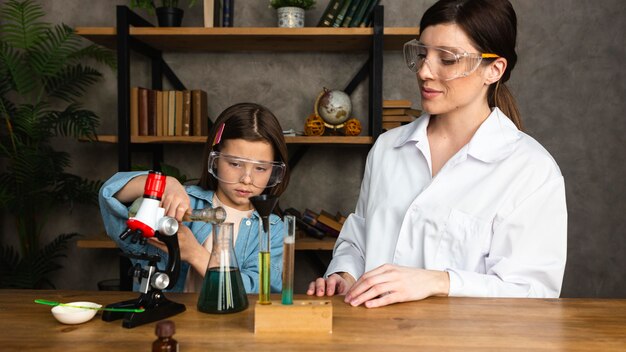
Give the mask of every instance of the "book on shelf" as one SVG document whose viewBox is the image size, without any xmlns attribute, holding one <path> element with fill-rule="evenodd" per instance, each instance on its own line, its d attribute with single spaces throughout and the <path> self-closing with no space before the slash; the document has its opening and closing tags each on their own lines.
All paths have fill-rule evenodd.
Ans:
<svg viewBox="0 0 626 352">
<path fill-rule="evenodd" d="M 379 4 L 380 0 L 370 0 L 370 2 L 369 6 L 364 15 L 359 25 L 359 27 L 367 27 L 371 26 L 373 15 L 374 8 Z"/>
<path fill-rule="evenodd" d="M 204 0 L 203 4 L 204 8 L 203 7 L 204 13 L 204 27 L 208 28 L 215 27 L 221 27 L 221 10 L 222 12 L 221 4 L 221 0 Z"/>
<path fill-rule="evenodd" d="M 131 136 L 139 136 L 139 120 L 138 116 L 139 108 L 138 104 L 139 94 L 139 87 L 131 87 L 130 92 L 130 116 L 129 114 L 130 122 L 130 126 Z"/>
<path fill-rule="evenodd" d="M 169 107 L 169 91 L 162 91 L 161 104 L 162 102 L 162 130 L 163 136 L 168 136 L 169 134 L 169 123 L 168 119 Z"/>
<path fill-rule="evenodd" d="M 145 136 L 149 135 L 148 117 L 149 111 L 148 104 L 149 106 L 148 97 L 148 89 L 140 87 L 138 89 L 138 135 Z"/>
<path fill-rule="evenodd" d="M 192 132 L 193 136 L 208 136 L 209 121 L 208 112 L 207 94 L 205 91 L 197 89 L 191 91 L 192 95 Z"/>
<path fill-rule="evenodd" d="M 419 110 L 411 108 L 383 108 L 383 116 L 398 115 L 412 115 L 418 117 L 423 113 Z"/>
<path fill-rule="evenodd" d="M 234 0 L 222 0 L 222 27 L 233 27 L 234 25 Z"/>
<path fill-rule="evenodd" d="M 385 131 L 398 127 L 399 127 L 403 124 L 400 122 L 393 122 L 383 121 L 382 125 L 382 129 Z"/>
<path fill-rule="evenodd" d="M 332 228 L 318 221 L 318 214 L 309 209 L 305 209 L 305 210 L 302 214 L 302 220 L 309 225 L 314 227 L 328 235 L 336 237 L 339 235 L 339 232 Z"/>
<path fill-rule="evenodd" d="M 156 118 L 156 91 L 148 88 L 148 108 L 147 112 L 148 128 L 148 136 L 156 136 L 156 129 L 157 125 Z"/>
<path fill-rule="evenodd" d="M 171 89 L 168 93 L 168 130 L 167 135 L 170 136 L 175 136 L 175 130 L 176 126 L 175 122 L 176 108 L 176 91 L 172 90 Z"/>
<path fill-rule="evenodd" d="M 347 11 L 342 22 L 341 27 L 350 27 L 352 21 L 354 16 L 357 12 L 362 3 L 368 1 L 366 0 L 352 0 L 348 10 Z"/>
<path fill-rule="evenodd" d="M 156 130 L 156 135 L 158 136 L 162 136 L 164 135 L 163 124 L 163 92 L 159 90 L 160 91 L 156 91 L 156 125 L 157 123 Z"/>
<path fill-rule="evenodd" d="M 386 108 L 411 108 L 412 104 L 411 101 L 402 99 L 403 100 L 383 100 L 383 109 Z"/>
<path fill-rule="evenodd" d="M 363 22 L 365 15 L 367 11 L 370 6 L 371 2 L 375 2 L 375 0 L 361 0 L 361 1 L 358 8 L 356 12 L 352 17 L 351 21 L 348 26 L 351 27 L 359 27 L 362 22 Z"/>
<path fill-rule="evenodd" d="M 175 91 L 175 114 L 174 118 L 175 122 L 175 136 L 182 136 L 183 130 L 183 91 Z"/>
<path fill-rule="evenodd" d="M 338 221 L 337 220 L 333 215 L 323 210 L 321 210 L 321 211 L 317 218 L 317 221 L 322 224 L 333 229 L 333 230 L 337 232 L 337 236 L 338 235 L 342 228 L 343 224 Z"/>
<path fill-rule="evenodd" d="M 332 27 L 336 17 L 342 7 L 344 0 L 330 0 L 319 21 L 317 25 L 319 27 Z"/>
<path fill-rule="evenodd" d="M 182 105 L 183 103 L 182 110 L 182 136 L 191 136 L 191 92 L 188 90 L 184 90 L 182 93 Z"/>
<path fill-rule="evenodd" d="M 387 116 L 383 116 L 383 122 L 393 122 L 408 123 L 412 122 L 417 119 L 417 117 L 413 115 L 385 115 Z"/>
<path fill-rule="evenodd" d="M 342 7 L 335 18 L 332 27 L 340 27 L 343 22 L 343 20 L 352 2 L 358 0 L 345 0 L 343 3 Z"/>
</svg>

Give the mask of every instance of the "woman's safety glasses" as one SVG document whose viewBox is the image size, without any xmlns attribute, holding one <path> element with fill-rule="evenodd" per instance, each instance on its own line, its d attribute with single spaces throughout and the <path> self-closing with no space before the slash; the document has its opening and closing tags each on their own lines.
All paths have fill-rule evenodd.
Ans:
<svg viewBox="0 0 626 352">
<path fill-rule="evenodd" d="M 267 188 L 275 186 L 281 182 L 285 173 L 286 165 L 282 162 L 258 161 L 224 154 L 214 151 L 210 153 L 208 162 L 209 168 L 208 172 L 218 180 L 225 183 L 233 184 L 241 182 L 244 183 L 245 179 L 249 177 L 250 181 L 255 187 L 262 188 Z"/>
<path fill-rule="evenodd" d="M 475 71 L 483 59 L 499 58 L 498 54 L 488 53 L 469 53 L 460 48 L 446 47 L 428 46 L 421 43 L 418 40 L 414 39 L 404 44 L 404 56 L 407 64 L 410 70 L 417 73 L 421 70 L 426 62 L 431 73 L 441 80 L 448 81 L 456 78 L 468 76 Z"/>
</svg>

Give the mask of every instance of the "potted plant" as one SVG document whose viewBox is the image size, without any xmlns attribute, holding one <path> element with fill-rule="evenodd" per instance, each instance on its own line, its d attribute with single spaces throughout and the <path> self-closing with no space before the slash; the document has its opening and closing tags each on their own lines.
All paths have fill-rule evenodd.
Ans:
<svg viewBox="0 0 626 352">
<path fill-rule="evenodd" d="M 64 170 L 70 166 L 70 154 L 55 149 L 51 139 L 65 136 L 95 140 L 99 117 L 94 113 L 81 107 L 78 100 L 93 83 L 97 82 L 101 75 L 97 70 L 82 63 L 85 59 L 93 59 L 115 69 L 115 56 L 113 52 L 95 45 L 84 47 L 73 29 L 63 24 L 53 26 L 41 20 L 44 14 L 41 6 L 29 0 L 24 1 L 10 0 L 3 4 L 0 13 L 0 166 L 0 207 L 5 218 L 14 220 L 19 246 L 18 251 L 11 245 L 17 241 L 8 239 L 13 233 L 4 233 L 0 243 L 0 287 L 41 288 L 54 286 L 49 278 L 50 273 L 61 268 L 58 259 L 65 256 L 64 252 L 76 233 L 61 234 L 45 245 L 41 239 L 45 225 L 55 210 L 70 208 L 77 203 L 97 204 L 97 193 L 101 182 L 88 180 Z"/>
<path fill-rule="evenodd" d="M 270 6 L 277 9 L 278 27 L 295 28 L 304 27 L 305 11 L 311 8 L 315 5 L 316 0 L 270 0 Z"/>
<path fill-rule="evenodd" d="M 131 0 L 130 2 L 131 8 L 141 8 L 146 9 L 151 13 L 156 10 L 158 25 L 161 27 L 181 27 L 184 11 L 179 6 L 179 0 L 162 0 L 159 2 L 162 6 L 157 7 L 154 1 L 150 0 Z M 198 0 L 188 0 L 189 4 L 188 7 L 192 7 Z"/>
</svg>

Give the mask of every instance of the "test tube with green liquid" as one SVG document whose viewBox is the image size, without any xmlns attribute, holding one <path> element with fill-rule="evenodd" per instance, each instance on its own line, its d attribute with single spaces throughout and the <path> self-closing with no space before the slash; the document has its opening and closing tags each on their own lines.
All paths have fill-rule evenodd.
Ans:
<svg viewBox="0 0 626 352">
<path fill-rule="evenodd" d="M 296 218 L 292 215 L 285 215 L 284 219 L 285 227 L 283 242 L 283 262 L 282 283 L 283 283 L 282 290 L 282 305 L 289 305 L 293 304 L 293 291 L 294 269 L 295 239 Z"/>
</svg>

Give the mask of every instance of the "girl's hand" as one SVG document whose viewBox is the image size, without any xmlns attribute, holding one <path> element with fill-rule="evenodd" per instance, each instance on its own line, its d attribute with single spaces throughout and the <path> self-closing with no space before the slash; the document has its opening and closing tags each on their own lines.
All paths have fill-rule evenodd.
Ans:
<svg viewBox="0 0 626 352">
<path fill-rule="evenodd" d="M 346 294 L 345 301 L 353 306 L 357 306 L 363 304 L 368 308 L 378 307 L 400 302 L 419 300 L 435 295 L 448 295 L 449 289 L 449 276 L 447 272 L 428 270 L 398 266 L 389 264 L 385 264 L 364 274 L 349 290 Z"/>
<path fill-rule="evenodd" d="M 176 178 L 168 176 L 166 180 L 166 187 L 163 194 L 161 202 L 161 207 L 163 207 L 165 211 L 165 215 L 175 218 L 179 222 L 183 221 L 183 217 L 190 209 L 190 199 L 183 186 Z"/>
<path fill-rule="evenodd" d="M 179 223 L 178 239 L 180 251 L 181 259 L 182 260 L 188 263 L 204 276 L 206 269 L 206 267 L 209 261 L 210 254 L 197 240 L 189 228 Z M 148 238 L 148 243 L 167 253 L 167 248 L 165 244 L 154 237 Z"/>
<path fill-rule="evenodd" d="M 321 278 L 316 279 L 315 281 L 311 282 L 307 291 L 307 295 L 315 295 L 320 297 L 325 295 L 330 296 L 337 294 L 342 295 L 346 293 L 356 280 L 350 275 L 346 273 L 335 273 L 330 275 L 327 279 Z"/>
</svg>

